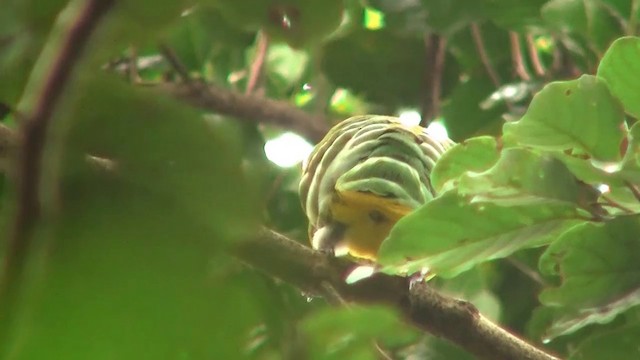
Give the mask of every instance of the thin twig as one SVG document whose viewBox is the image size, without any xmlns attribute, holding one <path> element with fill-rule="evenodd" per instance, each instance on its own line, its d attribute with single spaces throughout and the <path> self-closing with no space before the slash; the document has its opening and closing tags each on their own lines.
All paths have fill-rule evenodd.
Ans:
<svg viewBox="0 0 640 360">
<path fill-rule="evenodd" d="M 394 360 L 394 359 L 379 343 L 379 342 L 374 340 L 373 343 L 374 348 L 376 349 L 382 360 Z"/>
<path fill-rule="evenodd" d="M 522 55 L 522 52 L 520 44 L 519 34 L 514 31 L 509 31 L 509 36 L 511 48 L 511 53 L 512 65 L 514 70 L 516 74 L 521 80 L 525 81 L 529 81 L 531 78 L 525 67 Z"/>
<path fill-rule="evenodd" d="M 640 191 L 635 185 L 628 181 L 625 181 L 625 184 L 629 189 L 632 193 L 635 199 L 640 202 Z"/>
<path fill-rule="evenodd" d="M 607 206 L 618 209 L 628 214 L 633 214 L 636 212 L 635 211 L 625 206 L 605 195 L 600 196 L 605 201 L 605 205 L 604 203 L 603 206 Z"/>
<path fill-rule="evenodd" d="M 410 287 L 407 278 L 379 273 L 352 284 L 345 284 L 345 276 L 356 264 L 311 249 L 270 230 L 262 230 L 255 238 L 249 239 L 237 245 L 233 252 L 236 257 L 251 266 L 288 283 L 311 295 L 321 295 L 326 291 L 324 283 L 330 283 L 344 301 L 365 304 L 384 304 L 393 307 L 415 326 L 434 335 L 444 338 L 456 344 L 480 359 L 503 360 L 523 359 L 534 360 L 557 360 L 558 358 L 537 348 L 496 325 L 480 314 L 474 306 L 467 302 L 447 297 L 439 293 L 425 282 L 417 283 Z"/>
<path fill-rule="evenodd" d="M 443 37 L 434 33 L 430 34 L 425 37 L 425 43 L 427 50 L 427 67 L 426 71 L 427 83 L 426 94 L 422 109 L 422 117 L 420 125 L 425 127 L 440 113 L 440 105 L 442 78 L 445 64 L 446 50 L 446 39 Z"/>
<path fill-rule="evenodd" d="M 247 95 L 255 93 L 264 77 L 265 62 L 270 42 L 268 36 L 265 31 L 260 31 L 257 36 L 256 52 L 250 67 L 249 76 L 245 92 Z"/>
<path fill-rule="evenodd" d="M 115 2 L 111 0 L 88 0 L 84 2 L 71 2 L 65 10 L 75 12 L 74 16 L 60 17 L 60 25 L 65 29 L 51 41 L 60 43 L 57 52 L 52 59 L 39 59 L 51 63 L 49 70 L 43 78 L 35 80 L 42 83 L 36 87 L 33 108 L 25 110 L 26 120 L 20 123 L 20 135 L 18 139 L 17 190 L 16 208 L 10 235 L 6 245 L 6 250 L 0 276 L 0 322 L 5 332 L 12 321 L 7 321 L 14 309 L 26 263 L 32 232 L 41 212 L 40 198 L 41 166 L 48 129 L 60 99 L 85 48 L 92 33 L 99 21 Z"/>
<path fill-rule="evenodd" d="M 506 258 L 507 262 L 517 269 L 532 280 L 542 286 L 547 286 L 547 284 L 541 276 L 537 272 L 533 270 L 528 266 L 517 259 L 511 257 Z"/>
<path fill-rule="evenodd" d="M 501 82 L 499 77 L 492 65 L 487 53 L 484 43 L 479 25 L 476 23 L 472 23 L 470 27 L 473 40 L 477 51 L 481 61 L 486 71 L 495 87 L 499 89 Z"/>
<path fill-rule="evenodd" d="M 176 53 L 168 46 L 164 44 L 160 44 L 159 48 L 162 55 L 167 61 L 170 65 L 173 70 L 177 73 L 183 82 L 191 86 L 193 82 L 187 68 L 178 57 Z"/>
<path fill-rule="evenodd" d="M 535 41 L 532 34 L 528 33 L 525 37 L 529 54 L 529 58 L 530 58 L 533 69 L 537 76 L 542 77 L 545 75 L 546 71 L 540 59 L 538 52 L 536 48 Z"/>
</svg>

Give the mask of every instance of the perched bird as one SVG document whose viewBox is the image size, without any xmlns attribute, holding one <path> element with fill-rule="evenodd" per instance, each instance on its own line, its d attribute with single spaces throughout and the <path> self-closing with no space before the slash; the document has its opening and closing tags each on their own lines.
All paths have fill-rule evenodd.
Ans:
<svg viewBox="0 0 640 360">
<path fill-rule="evenodd" d="M 450 139 L 438 139 L 424 127 L 403 125 L 397 118 L 386 116 L 366 115 L 349 118 L 335 125 L 316 147 L 303 166 L 303 173 L 299 188 L 302 205 L 309 220 L 309 235 L 313 248 L 370 260 L 375 260 L 378 249 L 396 222 L 402 217 L 434 197 L 435 193 L 430 181 L 430 174 L 436 161 L 453 143 Z"/>
</svg>

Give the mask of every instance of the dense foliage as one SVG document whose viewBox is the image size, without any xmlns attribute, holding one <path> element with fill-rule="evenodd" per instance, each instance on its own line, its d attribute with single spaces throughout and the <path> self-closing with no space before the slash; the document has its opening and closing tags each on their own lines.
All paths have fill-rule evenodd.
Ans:
<svg viewBox="0 0 640 360">
<path fill-rule="evenodd" d="M 640 38 L 636 38 L 639 1 L 627 0 L 118 0 L 99 20 L 80 56 L 48 121 L 42 157 L 36 175 L 39 210 L 23 225 L 21 156 L 8 144 L 2 154 L 15 160 L 3 167 L 2 198 L 3 264 L 0 291 L 0 358 L 33 359 L 359 359 L 390 358 L 472 359 L 453 344 L 422 333 L 401 320 L 392 309 L 379 306 L 332 306 L 239 262 L 226 251 L 265 226 L 307 244 L 307 224 L 297 195 L 300 167 L 281 168 L 266 160 L 264 143 L 291 129 L 323 129 L 352 114 L 420 112 L 423 123 L 439 121 L 458 144 L 440 159 L 431 177 L 440 196 L 398 222 L 379 252 L 380 271 L 391 274 L 423 273 L 440 292 L 472 302 L 483 315 L 559 356 L 570 359 L 631 359 L 639 356 L 640 317 L 640 135 Z M 0 12 L 0 119 L 11 130 L 1 143 L 13 144 L 48 93 L 42 91 L 87 0 L 8 0 Z M 223 105 L 198 107 L 167 89 L 197 80 L 249 97 L 257 104 L 272 98 L 313 115 L 300 121 L 321 121 L 297 125 L 247 116 L 252 112 Z M 27 244 L 24 255 L 11 249 L 22 225 Z M 319 138 L 311 131 L 300 134 L 315 142 Z"/>
</svg>

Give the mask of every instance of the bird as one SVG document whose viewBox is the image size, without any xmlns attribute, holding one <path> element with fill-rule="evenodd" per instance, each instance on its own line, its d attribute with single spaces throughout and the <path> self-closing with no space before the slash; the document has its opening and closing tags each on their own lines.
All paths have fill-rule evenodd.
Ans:
<svg viewBox="0 0 640 360">
<path fill-rule="evenodd" d="M 337 256 L 346 256 L 375 262 L 379 247 L 398 220 L 432 199 L 437 195 L 430 181 L 430 175 L 436 162 L 455 143 L 448 138 L 436 136 L 431 130 L 417 125 L 406 125 L 396 117 L 380 115 L 360 115 L 343 120 L 331 128 L 303 163 L 299 191 L 302 207 L 309 221 L 309 239 L 314 249 L 332 253 Z"/>
</svg>

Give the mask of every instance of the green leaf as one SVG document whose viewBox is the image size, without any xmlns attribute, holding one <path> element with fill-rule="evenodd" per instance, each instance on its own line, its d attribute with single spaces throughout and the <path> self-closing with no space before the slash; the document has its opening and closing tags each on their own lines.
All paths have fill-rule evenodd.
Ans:
<svg viewBox="0 0 640 360">
<path fill-rule="evenodd" d="M 640 65 L 636 61 L 640 55 L 640 38 L 634 37 L 624 37 L 615 41 L 607 51 L 602 59 L 598 68 L 597 76 L 605 80 L 609 86 L 613 95 L 620 99 L 626 111 L 635 117 L 640 119 L 640 101 L 635 95 L 640 93 L 640 76 Z"/>
<path fill-rule="evenodd" d="M 437 32 L 446 35 L 450 35 L 474 22 L 486 19 L 486 8 L 482 1 L 472 0 L 460 0 L 456 1 L 440 0 L 420 0 L 427 12 L 427 24 Z"/>
<path fill-rule="evenodd" d="M 457 179 L 468 171 L 478 172 L 483 171 L 489 168 L 498 160 L 499 156 L 495 138 L 488 136 L 477 137 L 471 138 L 455 145 L 442 155 L 438 160 L 430 176 L 431 182 L 437 193 L 441 192 L 448 188 L 447 183 Z"/>
<path fill-rule="evenodd" d="M 24 285 L 34 284 L 33 297 L 25 297 L 13 333 L 16 342 L 3 350 L 15 350 L 14 356 L 27 359 L 53 358 L 60 359 L 144 359 L 177 358 L 199 359 L 216 357 L 239 358 L 249 329 L 258 321 L 258 306 L 249 288 L 229 275 L 229 259 L 222 256 L 217 248 L 222 239 L 205 227 L 194 222 L 190 215 L 176 210 L 175 204 L 144 187 L 98 171 L 87 170 L 84 174 L 78 172 L 64 180 L 62 191 L 64 207 L 50 230 L 34 240 L 45 246 L 39 248 L 41 256 L 31 256 L 30 269 L 38 275 Z M 236 306 L 243 307 L 240 313 L 227 311 Z"/>
<path fill-rule="evenodd" d="M 554 82 L 544 87 L 533 99 L 527 112 L 519 121 L 504 124 L 504 136 L 521 144 L 548 150 L 564 150 L 575 148 L 586 152 L 592 156 L 594 160 L 602 162 L 617 162 L 621 160 L 619 148 L 625 134 L 623 109 L 611 94 L 605 82 L 597 77 L 584 75 L 576 80 L 561 82 Z"/>
<path fill-rule="evenodd" d="M 192 9 L 178 20 L 172 27 L 168 29 L 167 34 L 163 36 L 170 47 L 176 54 L 183 64 L 190 70 L 198 70 L 203 71 L 206 64 L 217 56 L 229 56 L 244 54 L 244 50 L 252 44 L 255 34 L 241 31 L 227 23 L 218 10 L 201 5 Z M 226 81 L 230 69 L 216 69 L 215 70 L 225 73 L 220 77 Z"/>
<path fill-rule="evenodd" d="M 547 331 L 547 337 L 554 337 L 572 332 L 589 324 L 609 322 L 619 314 L 640 303 L 640 266 L 636 255 L 640 250 L 640 241 L 637 236 L 640 231 L 640 217 L 636 215 L 620 217 L 602 224 L 585 223 L 570 230 L 548 248 L 540 259 L 540 268 L 544 273 L 561 275 L 563 281 L 559 287 L 547 289 L 540 294 L 540 301 L 547 306 L 562 308 L 561 312 Z"/>
<path fill-rule="evenodd" d="M 541 9 L 541 13 L 542 17 L 548 25 L 549 29 L 580 36 L 590 43 L 590 47 L 600 52 L 605 50 L 611 41 L 612 41 L 621 34 L 622 30 L 619 19 L 600 1 L 586 0 L 553 0 L 546 3 Z"/>
<path fill-rule="evenodd" d="M 550 155 L 536 153 L 530 150 L 517 148 L 510 148 L 504 150 L 496 164 L 486 171 L 479 173 L 467 173 L 460 177 L 458 184 L 459 192 L 464 195 L 474 195 L 476 200 L 488 201 L 508 206 L 514 204 L 518 205 L 530 203 L 544 203 L 565 202 L 587 210 L 591 212 L 599 194 L 593 187 L 580 183 L 561 161 Z"/>
<path fill-rule="evenodd" d="M 623 184 L 620 178 L 616 172 L 611 172 L 603 170 L 601 167 L 596 167 L 592 161 L 561 152 L 554 152 L 552 154 L 555 158 L 564 163 L 567 168 L 580 180 L 592 184 L 602 184 L 602 183 L 611 185 L 622 186 Z"/>
<path fill-rule="evenodd" d="M 472 202 L 469 197 L 463 196 L 454 191 L 448 191 L 400 220 L 383 243 L 378 254 L 378 261 L 384 266 L 383 271 L 391 273 L 410 273 L 427 270 L 431 273 L 445 277 L 452 277 L 482 262 L 508 256 L 518 250 L 547 244 L 560 234 L 579 222 L 580 216 L 574 206 L 562 203 L 554 204 L 534 204 L 505 207 L 485 202 Z"/>
<path fill-rule="evenodd" d="M 614 330 L 595 335 L 582 342 L 567 360 L 600 360 L 604 359 L 611 360 L 626 360 L 640 357 L 640 349 L 638 346 L 638 340 L 640 337 L 640 325 L 627 326 Z"/>
<path fill-rule="evenodd" d="M 373 345 L 377 341 L 383 346 L 397 346 L 405 344 L 416 339 L 417 333 L 401 320 L 397 314 L 389 308 L 380 306 L 358 306 L 346 308 L 326 308 L 316 312 L 304 320 L 302 327 L 310 342 L 311 353 L 315 355 L 312 359 L 370 359 L 375 358 L 378 352 Z M 353 354 L 360 354 L 355 358 Z"/>
<path fill-rule="evenodd" d="M 492 21 L 504 28 L 522 31 L 526 30 L 532 26 L 541 26 L 540 11 L 541 7 L 545 4 L 546 0 L 519 0 L 515 1 L 511 0 L 490 0 L 485 2 L 488 7 L 488 14 Z"/>
</svg>

